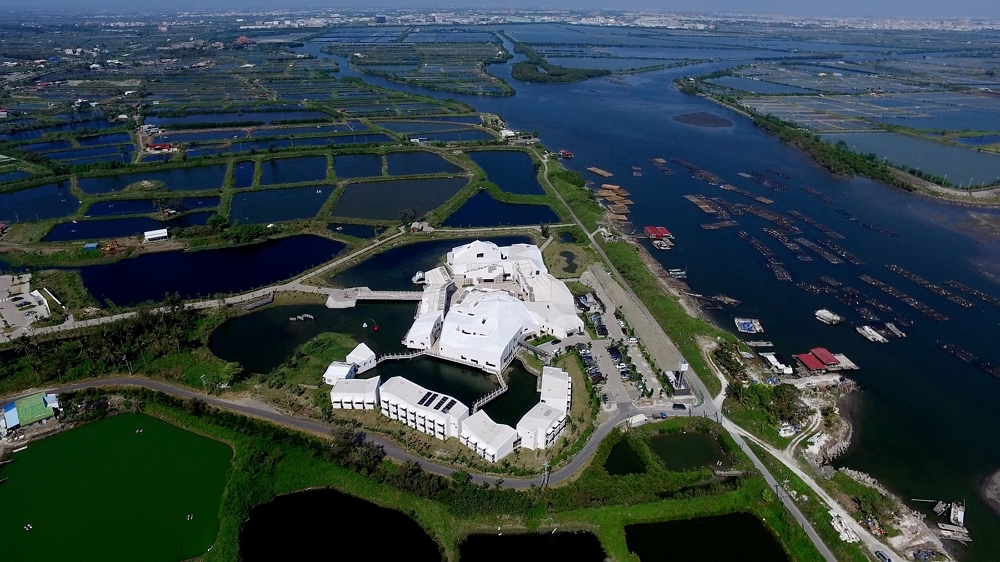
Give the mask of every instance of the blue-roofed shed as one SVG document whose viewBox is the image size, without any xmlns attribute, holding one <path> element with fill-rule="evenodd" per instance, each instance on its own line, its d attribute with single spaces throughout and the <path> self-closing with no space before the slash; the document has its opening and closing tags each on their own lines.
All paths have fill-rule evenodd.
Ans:
<svg viewBox="0 0 1000 562">
<path fill-rule="evenodd" d="M 96 243 L 88 243 L 84 245 L 84 250 L 98 250 L 98 243 L 94 242 Z"/>
<path fill-rule="evenodd" d="M 7 428 L 11 428 L 20 424 L 19 417 L 17 412 L 16 403 L 10 403 L 3 407 L 3 414 Z"/>
</svg>

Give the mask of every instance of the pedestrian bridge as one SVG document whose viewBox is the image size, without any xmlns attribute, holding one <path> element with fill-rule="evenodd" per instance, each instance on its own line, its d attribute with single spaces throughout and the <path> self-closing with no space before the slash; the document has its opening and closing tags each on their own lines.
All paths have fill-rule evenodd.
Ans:
<svg viewBox="0 0 1000 562">
<path fill-rule="evenodd" d="M 352 308 L 360 301 L 420 301 L 423 295 L 422 291 L 381 291 L 373 290 L 367 287 L 356 287 L 347 289 L 329 289 L 326 306 L 333 309 L 346 308 Z"/>
</svg>

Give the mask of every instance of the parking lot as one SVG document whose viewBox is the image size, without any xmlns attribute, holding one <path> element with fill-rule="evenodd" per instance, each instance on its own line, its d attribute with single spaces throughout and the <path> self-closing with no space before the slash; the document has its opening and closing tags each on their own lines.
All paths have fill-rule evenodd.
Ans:
<svg viewBox="0 0 1000 562">
<path fill-rule="evenodd" d="M 49 317 L 48 303 L 43 298 L 32 295 L 30 285 L 31 274 L 23 274 L 21 275 L 0 275 L 0 317 L 2 321 L 1 332 L 10 328 L 19 328 L 29 325 L 36 319 Z"/>
</svg>

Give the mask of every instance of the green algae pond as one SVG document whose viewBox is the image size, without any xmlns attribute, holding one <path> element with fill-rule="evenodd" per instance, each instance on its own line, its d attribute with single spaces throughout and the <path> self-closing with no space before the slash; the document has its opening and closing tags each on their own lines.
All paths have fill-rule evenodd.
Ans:
<svg viewBox="0 0 1000 562">
<path fill-rule="evenodd" d="M 13 462 L 0 468 L 0 478 L 8 479 L 0 486 L 0 539 L 4 560 L 180 561 L 204 554 L 214 543 L 219 527 L 219 508 L 232 456 L 230 446 L 184 430 L 144 414 L 121 414 L 46 438 L 13 455 Z"/>
</svg>

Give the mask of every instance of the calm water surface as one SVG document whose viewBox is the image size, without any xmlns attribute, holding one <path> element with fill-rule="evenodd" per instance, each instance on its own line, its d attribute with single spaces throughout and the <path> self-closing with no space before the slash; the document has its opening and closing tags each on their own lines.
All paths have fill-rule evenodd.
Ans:
<svg viewBox="0 0 1000 562">
<path fill-rule="evenodd" d="M 231 219 L 237 219 L 245 223 L 265 223 L 310 218 L 315 217 L 334 189 L 334 186 L 323 185 L 295 188 L 289 188 L 237 193 L 232 198 Z"/>
<path fill-rule="evenodd" d="M 508 562 L 513 559 L 525 562 L 548 562 L 554 560 L 571 560 L 575 562 L 604 562 L 606 556 L 597 537 L 591 533 L 580 532 L 576 533 L 512 534 L 499 536 L 478 534 L 470 535 L 459 545 L 461 562 Z"/>
<path fill-rule="evenodd" d="M 648 469 L 642 459 L 627 440 L 623 439 L 613 446 L 604 464 L 604 468 L 611 476 L 622 476 L 645 473 Z"/>
<path fill-rule="evenodd" d="M 698 432 L 683 433 L 661 434 L 650 437 L 648 441 L 649 448 L 661 461 L 666 469 L 672 471 L 681 471 L 709 467 L 715 468 L 720 461 L 728 468 L 729 462 L 715 436 Z"/>
<path fill-rule="evenodd" d="M 261 163 L 262 176 L 260 181 L 261 185 L 292 183 L 311 181 L 317 181 L 325 179 L 327 174 L 327 158 L 323 156 L 306 156 L 308 157 L 285 158 L 266 160 Z"/>
<path fill-rule="evenodd" d="M 664 562 L 680 560 L 691 561 L 722 561 L 751 560 L 763 562 L 785 562 L 789 559 L 780 544 L 770 531 L 754 516 L 742 513 L 664 522 L 626 525 L 625 530 L 626 540 L 629 551 L 635 553 L 642 562 Z"/>
<path fill-rule="evenodd" d="M 146 217 L 140 217 L 102 220 L 92 220 L 62 223 L 52 228 L 43 238 L 42 242 L 55 242 L 79 240 L 95 240 L 121 237 L 141 234 L 150 230 L 180 228 L 205 225 L 213 213 L 209 212 L 189 214 L 169 220 L 161 221 Z"/>
<path fill-rule="evenodd" d="M 393 175 L 408 175 L 425 174 L 448 173 L 455 174 L 464 172 L 461 168 L 447 161 L 439 155 L 433 153 L 417 151 L 392 153 L 386 155 L 388 174 Z"/>
<path fill-rule="evenodd" d="M 81 190 L 89 194 L 98 194 L 123 190 L 131 184 L 142 181 L 157 181 L 164 182 L 168 190 L 212 190 L 221 188 L 225 177 L 227 165 L 216 165 L 182 168 L 160 171 L 130 173 L 80 179 L 78 185 Z"/>
<path fill-rule="evenodd" d="M 381 507 L 370 502 L 330 489 L 301 492 L 280 496 L 268 503 L 253 508 L 241 532 L 240 556 L 244 562 L 284 560 L 311 560 L 316 558 L 317 548 L 313 540 L 329 533 L 331 528 L 350 529 L 351 540 L 377 546 L 378 558 L 386 560 L 402 560 L 417 562 L 439 562 L 442 557 L 438 544 L 414 521 L 401 512 Z M 384 541 L 386 529 L 391 530 L 392 540 Z M 377 522 L 377 525 L 358 525 L 359 521 Z M 303 540 L 293 540 L 296 535 Z"/>
<path fill-rule="evenodd" d="M 483 227 L 521 225 L 535 225 L 543 223 L 559 223 L 559 218 L 551 208 L 546 205 L 524 204 L 514 204 L 497 201 L 485 190 L 479 192 L 462 205 L 459 209 L 445 220 L 443 225 L 450 227 Z"/>
<path fill-rule="evenodd" d="M 0 221 L 13 223 L 34 220 L 41 220 L 70 215 L 77 211 L 81 202 L 71 194 L 69 181 L 57 184 L 49 184 L 37 187 L 12 192 L 0 193 Z"/>
<path fill-rule="evenodd" d="M 544 190 L 538 181 L 534 163 L 528 154 L 518 151 L 473 151 L 468 153 L 472 160 L 486 172 L 488 180 L 496 184 L 503 192 L 518 194 L 545 194 Z"/>
<path fill-rule="evenodd" d="M 358 183 L 347 186 L 344 194 L 340 196 L 332 212 L 333 216 L 385 220 L 399 219 L 402 212 L 406 210 L 414 210 L 418 217 L 440 206 L 457 193 L 468 183 L 468 178 L 464 177 L 446 178 L 379 181 Z"/>
<path fill-rule="evenodd" d="M 215 541 L 219 526 L 218 512 L 233 452 L 226 444 L 193 434 L 160 420 L 142 414 L 121 414 L 67 431 L 31 444 L 27 450 L 14 454 L 14 462 L 3 467 L 2 477 L 8 479 L 0 488 L 0 539 L 6 560 L 60 561 L 131 561 L 138 560 L 171 562 L 201 556 Z"/>
<path fill-rule="evenodd" d="M 383 164 L 381 156 L 376 154 L 355 154 L 353 155 L 342 155 L 334 157 L 334 169 L 335 173 L 338 178 L 349 178 L 381 176 Z"/>
</svg>

